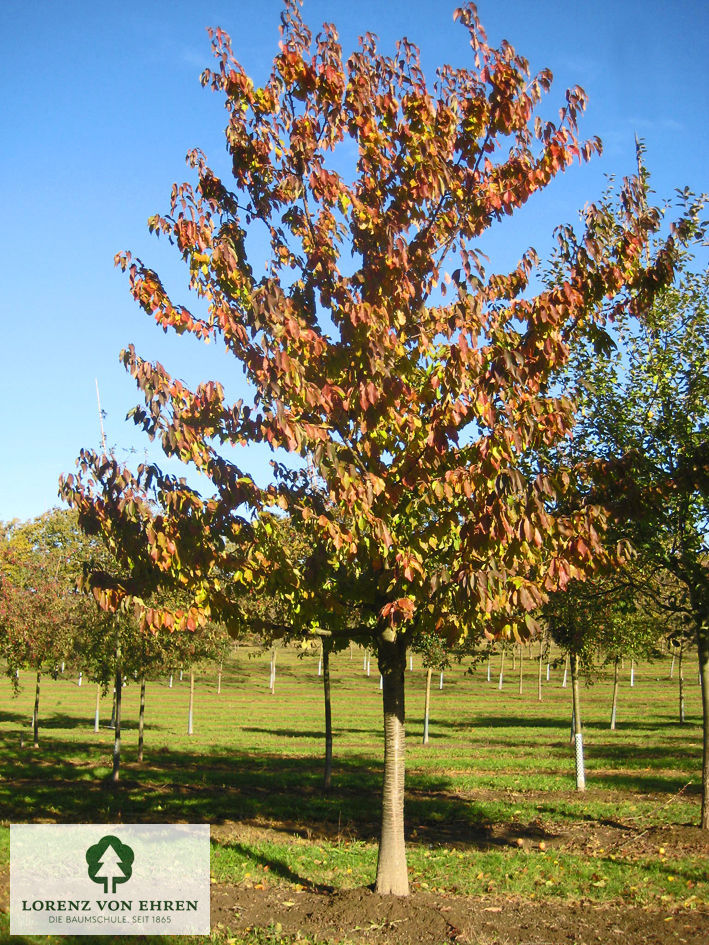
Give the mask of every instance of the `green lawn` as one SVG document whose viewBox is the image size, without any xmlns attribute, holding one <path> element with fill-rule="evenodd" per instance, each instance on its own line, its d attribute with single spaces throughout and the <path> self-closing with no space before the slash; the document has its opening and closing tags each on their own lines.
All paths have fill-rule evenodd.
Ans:
<svg viewBox="0 0 709 945">
<path fill-rule="evenodd" d="M 111 764 L 110 700 L 102 700 L 102 729 L 93 733 L 96 688 L 71 676 L 43 680 L 39 750 L 31 748 L 30 726 L 34 689 L 30 674 L 23 675 L 20 695 L 14 698 L 8 681 L 0 689 L 0 812 L 0 869 L 9 861 L 9 822 L 208 822 L 213 825 L 212 874 L 218 882 L 289 884 L 297 886 L 342 887 L 369 884 L 374 878 L 383 743 L 378 672 L 364 675 L 361 650 L 332 657 L 335 768 L 332 793 L 321 793 L 323 701 L 316 654 L 279 650 L 275 694 L 269 694 L 269 655 L 241 648 L 225 667 L 219 696 L 215 669 L 197 674 L 194 736 L 187 736 L 188 676 L 148 684 L 144 764 L 137 764 L 137 685 L 124 689 L 122 784 L 115 790 L 105 783 Z M 465 663 L 446 672 L 442 691 L 434 675 L 430 745 L 421 745 L 424 673 L 416 657 L 408 675 L 407 818 L 412 887 L 475 895 L 488 894 L 676 904 L 709 900 L 706 856 L 686 839 L 699 818 L 701 749 L 700 700 L 695 665 L 685 668 L 687 723 L 677 724 L 677 680 L 669 680 L 669 660 L 638 666 L 630 689 L 628 666 L 623 673 L 616 732 L 609 731 L 611 682 L 604 676 L 582 691 L 588 788 L 584 795 L 574 791 L 573 753 L 569 742 L 570 688 L 561 687 L 562 668 L 554 668 L 537 701 L 537 661 L 525 660 L 524 691 L 519 695 L 519 670 L 509 660 L 503 690 L 498 690 L 497 661 L 488 684 L 484 665 L 467 674 Z"/>
</svg>

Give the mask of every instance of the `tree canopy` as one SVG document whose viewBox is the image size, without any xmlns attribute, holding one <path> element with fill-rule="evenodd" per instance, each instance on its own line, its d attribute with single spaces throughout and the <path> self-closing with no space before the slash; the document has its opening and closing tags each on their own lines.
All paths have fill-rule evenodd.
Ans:
<svg viewBox="0 0 709 945">
<path fill-rule="evenodd" d="M 595 569 L 609 555 L 601 539 L 604 512 L 597 504 L 564 502 L 574 471 L 545 462 L 546 451 L 572 432 L 575 405 L 553 382 L 585 328 L 648 305 L 675 265 L 677 234 L 645 265 L 641 255 L 662 222 L 636 179 L 624 182 L 618 208 L 601 203 L 587 208 L 584 233 L 573 246 L 564 232 L 566 269 L 557 283 L 535 293 L 531 281 L 537 254 L 530 248 L 511 273 L 487 273 L 477 244 L 484 231 L 516 210 L 566 168 L 600 150 L 599 141 L 578 139 L 577 120 L 586 103 L 581 88 L 568 90 L 557 121 L 542 121 L 534 112 L 553 81 L 548 70 L 531 77 L 528 62 L 507 43 L 491 47 L 471 2 L 454 13 L 470 38 L 471 67 L 442 66 L 427 85 L 415 46 L 404 39 L 386 56 L 370 33 L 347 60 L 330 23 L 314 38 L 293 0 L 286 0 L 280 42 L 268 82 L 257 88 L 241 66 L 224 31 L 211 31 L 216 68 L 204 70 L 202 81 L 225 98 L 231 179 L 221 180 L 198 149 L 187 155 L 197 181 L 173 185 L 168 213 L 152 216 L 149 229 L 170 240 L 187 265 L 197 302 L 191 309 L 172 300 L 156 272 L 127 252 L 117 256 L 137 303 L 164 328 L 222 343 L 244 372 L 254 393 L 251 403 L 229 403 L 222 383 L 211 379 L 192 389 L 129 347 L 121 357 L 145 398 L 132 417 L 165 451 L 204 472 L 215 489 L 208 498 L 152 466 L 130 473 L 105 456 L 82 454 L 82 475 L 65 479 L 64 492 L 120 550 L 128 543 L 133 567 L 172 575 L 192 593 L 192 606 L 177 611 L 147 606 L 127 582 L 96 588 L 105 605 L 131 600 L 155 629 L 239 613 L 244 596 L 276 587 L 290 599 L 292 620 L 305 632 L 320 620 L 327 600 L 357 616 L 342 629 L 371 635 L 383 674 L 386 739 L 384 818 L 377 887 L 382 893 L 408 891 L 403 853 L 403 663 L 406 647 L 420 634 L 456 644 L 468 634 L 529 636 L 545 594 Z M 285 464 L 274 463 L 274 484 L 262 489 L 234 462 L 233 446 L 262 442 L 312 462 L 319 488 Z M 263 510 L 280 508 L 311 535 L 312 553 L 304 562 L 266 551 Z M 265 273 L 259 276 L 249 249 L 249 233 L 263 227 L 270 241 Z M 145 489 L 154 489 L 157 507 L 139 498 Z"/>
</svg>

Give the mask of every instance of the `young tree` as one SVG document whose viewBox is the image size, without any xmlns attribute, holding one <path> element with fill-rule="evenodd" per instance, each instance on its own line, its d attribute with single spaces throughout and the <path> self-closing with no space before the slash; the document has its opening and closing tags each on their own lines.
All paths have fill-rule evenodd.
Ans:
<svg viewBox="0 0 709 945">
<path fill-rule="evenodd" d="M 19 668 L 31 669 L 35 674 L 35 703 L 33 715 L 34 747 L 39 745 L 39 711 L 41 676 L 47 672 L 56 673 L 60 664 L 73 659 L 77 651 L 75 639 L 93 619 L 91 609 L 77 592 L 76 579 L 87 544 L 77 525 L 76 516 L 66 511 L 53 510 L 27 522 L 15 522 L 3 527 L 0 542 L 0 648 L 6 661 L 7 673 L 15 682 Z"/>
<path fill-rule="evenodd" d="M 590 357 L 588 350 L 578 349 L 574 369 L 583 414 L 577 439 L 588 457 L 601 455 L 605 461 L 596 496 L 614 511 L 614 531 L 630 540 L 638 555 L 624 577 L 649 613 L 663 619 L 675 637 L 691 634 L 697 646 L 702 687 L 703 745 L 701 827 L 709 830 L 709 568 L 709 544 L 707 526 L 709 508 L 709 273 L 695 271 L 692 258 L 686 258 L 677 281 L 659 294 L 644 318 L 621 321 L 616 348 L 603 357 Z"/>
<path fill-rule="evenodd" d="M 636 182 L 625 185 L 621 219 L 602 206 L 588 209 L 586 238 L 560 283 L 534 296 L 528 289 L 536 254 L 528 250 L 512 273 L 487 275 L 475 244 L 488 227 L 514 212 L 576 159 L 585 160 L 601 146 L 577 138 L 577 119 L 586 102 L 581 89 L 570 89 L 557 123 L 535 119 L 535 108 L 552 82 L 548 70 L 530 78 L 528 64 L 508 43 L 491 48 L 470 2 L 455 13 L 470 37 L 471 68 L 441 67 L 428 87 L 414 46 L 402 39 L 391 57 L 380 53 L 370 33 L 346 62 L 331 24 L 313 40 L 294 0 L 286 0 L 281 43 L 267 84 L 258 89 L 234 57 L 229 38 L 221 29 L 211 32 L 217 68 L 203 73 L 203 82 L 224 96 L 232 180 L 222 182 L 199 150 L 187 156 L 198 181 L 174 186 L 169 213 L 151 218 L 150 228 L 174 244 L 187 264 L 198 303 L 194 311 L 172 302 L 157 273 L 125 252 L 117 257 L 138 303 L 165 328 L 223 341 L 253 386 L 253 403 L 228 404 L 222 384 L 211 380 L 191 391 L 158 363 L 143 361 L 131 346 L 121 357 L 146 398 L 133 418 L 172 455 L 191 463 L 214 483 L 215 496 L 204 499 L 178 481 L 143 468 L 136 478 L 160 493 L 158 525 L 140 525 L 158 567 L 179 573 L 202 599 L 178 614 L 145 606 L 144 620 L 159 628 L 229 612 L 246 590 L 275 583 L 290 596 L 304 632 L 316 622 L 324 596 L 349 604 L 359 623 L 351 632 L 372 642 L 383 678 L 385 753 L 382 826 L 376 887 L 380 893 L 408 893 L 404 840 L 404 677 L 406 648 L 423 633 L 456 645 L 467 633 L 527 636 L 545 592 L 582 575 L 602 556 L 600 510 L 587 505 L 559 512 L 570 474 L 535 459 L 540 448 L 570 435 L 574 404 L 550 385 L 580 330 L 630 304 L 639 292 L 646 301 L 672 268 L 674 251 L 665 246 L 661 266 L 641 266 L 641 254 L 660 217 L 641 202 Z M 282 556 L 273 562 L 258 542 L 252 515 L 276 504 L 309 529 L 326 567 L 291 568 Z M 277 464 L 275 485 L 262 490 L 218 447 L 258 442 L 312 459 L 327 502 Z M 112 477 L 114 502 L 98 512 L 130 523 L 141 515 L 116 485 L 125 473 L 86 453 L 82 461 L 103 486 Z M 247 234 L 262 226 L 270 244 L 265 275 L 257 277 Z M 354 168 L 343 159 L 354 145 Z"/>
</svg>

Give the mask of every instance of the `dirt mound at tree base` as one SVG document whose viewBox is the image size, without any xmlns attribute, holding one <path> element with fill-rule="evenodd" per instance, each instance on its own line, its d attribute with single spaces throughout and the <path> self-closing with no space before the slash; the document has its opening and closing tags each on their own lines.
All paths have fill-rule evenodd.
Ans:
<svg viewBox="0 0 709 945">
<path fill-rule="evenodd" d="M 537 903 L 523 900 L 444 896 L 418 891 L 405 899 L 380 896 L 365 888 L 324 893 L 302 890 L 216 885 L 212 887 L 212 928 L 222 927 L 233 932 L 256 927 L 274 929 L 285 937 L 299 933 L 313 939 L 403 945 L 443 945 L 448 942 L 493 945 L 590 945 L 632 941 L 653 945 L 672 943 L 704 945 L 709 941 L 709 908 L 656 910 L 612 904 L 600 905 L 546 901 Z"/>
</svg>

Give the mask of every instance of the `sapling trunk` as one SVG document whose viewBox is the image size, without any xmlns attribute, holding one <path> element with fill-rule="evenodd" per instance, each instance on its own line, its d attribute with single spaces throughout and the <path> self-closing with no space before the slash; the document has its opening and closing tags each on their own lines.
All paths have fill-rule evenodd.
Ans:
<svg viewBox="0 0 709 945">
<path fill-rule="evenodd" d="M 223 667 L 223 663 L 224 662 L 220 661 L 218 673 L 218 678 L 217 695 L 221 694 L 222 675 Z"/>
<path fill-rule="evenodd" d="M 330 647 L 323 642 L 322 657 L 322 667 L 325 720 L 325 761 L 323 786 L 325 792 L 329 792 L 331 788 L 332 774 L 332 762 L 333 744 L 331 698 L 330 669 Z"/>
<path fill-rule="evenodd" d="M 95 711 L 94 730 L 95 733 L 98 733 L 100 729 L 100 708 L 101 686 L 100 684 L 97 684 L 96 701 Z"/>
<path fill-rule="evenodd" d="M 169 688 L 172 688 L 173 686 L 173 674 L 170 674 L 169 681 Z"/>
<path fill-rule="evenodd" d="M 109 728 L 113 729 L 115 728 L 116 710 L 116 692 L 115 681 L 114 683 L 113 693 L 112 700 L 112 706 L 111 717 L 109 723 Z"/>
<path fill-rule="evenodd" d="M 520 646 L 519 672 L 519 694 L 523 694 L 523 662 L 524 664 L 523 656 L 523 652 Z"/>
<path fill-rule="evenodd" d="M 391 639 L 388 631 L 379 637 L 378 655 L 380 668 L 384 681 L 383 691 L 384 739 L 384 770 L 382 804 L 382 820 L 375 889 L 380 894 L 408 895 L 409 889 L 404 836 L 405 746 L 405 682 L 406 648 L 400 638 Z"/>
<path fill-rule="evenodd" d="M 139 724 L 138 731 L 138 754 L 137 758 L 138 762 L 143 762 L 144 735 L 144 724 L 145 704 L 146 684 L 145 675 L 142 673 L 140 680 Z"/>
<path fill-rule="evenodd" d="M 425 698 L 424 707 L 424 714 L 423 733 L 422 744 L 428 744 L 429 740 L 429 725 L 430 703 L 430 696 L 432 672 L 432 668 L 428 666 L 426 676 Z"/>
<path fill-rule="evenodd" d="M 193 733 L 193 721 L 194 699 L 194 671 L 192 667 L 190 667 L 190 692 L 189 697 L 188 720 L 187 734 L 191 736 Z"/>
<path fill-rule="evenodd" d="M 274 647 L 271 652 L 270 673 L 269 689 L 272 695 L 275 694 L 276 665 L 276 648 Z"/>
<path fill-rule="evenodd" d="M 538 663 L 538 701 L 541 702 L 542 700 L 542 645 L 540 640 L 539 646 Z"/>
<path fill-rule="evenodd" d="M 513 668 L 512 666 L 513 672 L 516 668 L 516 656 L 517 652 L 516 648 L 513 648 L 512 652 L 513 660 Z"/>
<path fill-rule="evenodd" d="M 487 682 L 490 683 L 491 681 L 491 658 L 489 655 L 487 663 Z"/>
<path fill-rule="evenodd" d="M 323 645 L 321 641 L 321 648 L 319 656 L 318 665 L 318 676 L 321 676 L 323 672 Z"/>
<path fill-rule="evenodd" d="M 443 689 L 444 679 L 444 674 L 442 670 L 440 673 L 439 687 L 439 691 Z"/>
<path fill-rule="evenodd" d="M 504 672 L 504 661 L 505 653 L 504 648 L 501 652 L 500 668 L 498 685 L 498 689 L 502 690 L 503 686 Z"/>
<path fill-rule="evenodd" d="M 673 654 L 671 660 L 670 672 L 669 677 L 672 680 L 674 677 L 675 655 L 676 654 Z"/>
<path fill-rule="evenodd" d="M 36 678 L 35 699 L 33 717 L 33 732 L 34 748 L 39 748 L 39 742 L 38 738 L 39 728 L 38 716 L 39 712 L 40 690 L 41 676 L 41 672 L 38 670 L 36 674 Z"/>
<path fill-rule="evenodd" d="M 120 657 L 120 646 L 117 650 L 117 665 L 115 677 L 115 714 L 114 737 L 113 760 L 113 768 L 111 778 L 112 783 L 117 783 L 119 780 L 120 756 L 121 752 L 121 708 L 122 686 L 122 667 Z"/>
<path fill-rule="evenodd" d="M 702 801 L 700 825 L 703 830 L 709 830 L 709 640 L 706 629 L 702 627 L 698 641 L 699 671 L 700 675 L 703 725 Z"/>
<path fill-rule="evenodd" d="M 683 648 L 681 645 L 680 649 L 678 661 L 679 698 L 679 720 L 680 724 L 685 724 L 685 706 L 684 685 L 683 662 Z"/>
<path fill-rule="evenodd" d="M 573 654 L 571 658 L 572 690 L 573 715 L 574 719 L 573 728 L 574 732 L 575 754 L 576 787 L 577 791 L 585 791 L 585 769 L 583 751 L 583 739 L 580 706 L 579 679 L 579 658 L 577 654 Z"/>
<path fill-rule="evenodd" d="M 570 655 L 566 654 L 565 658 L 563 679 L 562 682 L 562 688 L 567 688 L 567 684 L 569 661 L 569 656 Z"/>
<path fill-rule="evenodd" d="M 610 730 L 615 730 L 616 728 L 617 705 L 619 684 L 619 661 L 617 658 L 614 663 L 614 676 L 612 700 L 612 705 L 610 725 Z"/>
<path fill-rule="evenodd" d="M 633 659 L 631 659 L 630 676 L 630 687 L 634 687 L 635 665 L 635 663 Z"/>
<path fill-rule="evenodd" d="M 413 656 L 412 653 L 409 657 L 409 671 L 413 671 Z"/>
</svg>

